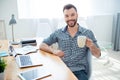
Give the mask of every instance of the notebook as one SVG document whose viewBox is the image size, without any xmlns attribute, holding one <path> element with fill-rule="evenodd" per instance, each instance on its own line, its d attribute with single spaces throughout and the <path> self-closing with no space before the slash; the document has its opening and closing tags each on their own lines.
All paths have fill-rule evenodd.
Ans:
<svg viewBox="0 0 120 80">
<path fill-rule="evenodd" d="M 51 76 L 50 72 L 46 71 L 46 69 L 42 66 L 40 67 L 39 67 L 25 71 L 18 74 L 19 77 L 23 80 L 36 80 L 46 78 L 49 76 Z"/>
<path fill-rule="evenodd" d="M 15 58 L 15 59 L 17 63 L 20 68 L 28 67 L 37 66 L 41 66 L 42 64 L 41 60 L 40 55 L 39 53 L 30 53 L 32 54 L 22 55 L 17 55 Z"/>
</svg>

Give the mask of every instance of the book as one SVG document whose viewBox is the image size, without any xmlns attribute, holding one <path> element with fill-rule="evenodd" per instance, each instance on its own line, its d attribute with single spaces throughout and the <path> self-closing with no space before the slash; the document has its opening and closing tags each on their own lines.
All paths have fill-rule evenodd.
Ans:
<svg viewBox="0 0 120 80">
<path fill-rule="evenodd" d="M 32 46 L 36 46 L 37 44 L 36 39 L 28 39 L 26 40 L 21 40 L 20 43 L 22 47 L 30 45 Z"/>
<path fill-rule="evenodd" d="M 19 73 L 18 76 L 23 80 L 34 80 L 46 78 L 52 75 L 48 72 L 46 70 L 42 65 L 41 67 L 39 67 L 32 69 L 24 71 Z"/>
</svg>

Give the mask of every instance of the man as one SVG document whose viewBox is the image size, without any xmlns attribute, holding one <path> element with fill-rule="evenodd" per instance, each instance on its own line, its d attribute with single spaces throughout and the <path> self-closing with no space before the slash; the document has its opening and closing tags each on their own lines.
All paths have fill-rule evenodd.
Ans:
<svg viewBox="0 0 120 80">
<path fill-rule="evenodd" d="M 64 6 L 63 11 L 65 20 L 67 24 L 65 27 L 66 28 L 62 28 L 57 30 L 53 33 L 46 39 L 45 38 L 43 42 L 40 46 L 40 49 L 45 51 L 56 55 L 60 57 L 61 57 L 61 58 L 65 63 L 73 72 L 79 80 L 88 80 L 88 76 L 87 76 L 88 74 L 87 69 L 86 67 L 88 66 L 87 55 L 89 50 L 91 51 L 92 55 L 98 58 L 101 55 L 100 50 L 97 44 L 97 40 L 96 40 L 92 31 L 84 28 L 80 26 L 77 22 L 78 15 L 77 10 L 75 6 L 71 4 L 68 4 Z M 78 47 L 77 41 L 77 37 L 81 35 L 87 37 L 85 47 L 82 48 Z M 59 48 L 59 50 L 54 50 L 54 49 L 50 47 L 53 43 L 56 43 L 57 41 Z"/>
</svg>

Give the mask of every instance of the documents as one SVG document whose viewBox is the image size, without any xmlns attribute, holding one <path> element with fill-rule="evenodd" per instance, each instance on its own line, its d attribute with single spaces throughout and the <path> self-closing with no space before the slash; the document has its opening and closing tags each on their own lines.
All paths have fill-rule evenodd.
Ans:
<svg viewBox="0 0 120 80">
<path fill-rule="evenodd" d="M 10 47 L 10 51 L 13 56 L 20 55 L 21 54 L 22 55 L 27 54 L 33 52 L 37 52 L 37 47 L 33 46 L 26 46 L 19 48 L 13 48 L 11 45 Z"/>
<path fill-rule="evenodd" d="M 37 50 L 38 49 L 34 46 L 23 46 L 25 47 L 17 48 L 14 49 L 17 54 L 26 54 L 32 52 L 36 52 Z"/>
</svg>

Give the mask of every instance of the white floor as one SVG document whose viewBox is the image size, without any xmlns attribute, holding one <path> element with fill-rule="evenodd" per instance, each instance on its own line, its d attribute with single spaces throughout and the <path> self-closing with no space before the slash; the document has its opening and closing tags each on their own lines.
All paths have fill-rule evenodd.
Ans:
<svg viewBox="0 0 120 80">
<path fill-rule="evenodd" d="M 110 51 L 109 49 L 107 54 L 103 54 L 105 55 L 101 57 L 103 58 L 97 59 L 93 57 L 92 62 L 92 73 L 91 80 L 120 80 L 120 50 L 119 52 L 115 52 L 111 50 Z"/>
</svg>

